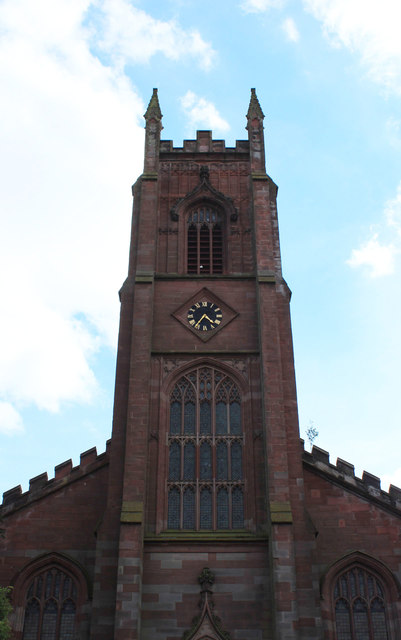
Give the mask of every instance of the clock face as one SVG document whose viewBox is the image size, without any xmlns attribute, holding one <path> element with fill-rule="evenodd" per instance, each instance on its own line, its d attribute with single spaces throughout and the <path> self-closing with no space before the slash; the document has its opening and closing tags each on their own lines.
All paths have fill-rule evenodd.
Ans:
<svg viewBox="0 0 401 640">
<path fill-rule="evenodd" d="M 192 307 L 188 310 L 187 317 L 188 323 L 195 329 L 202 332 L 211 331 L 221 324 L 222 318 L 222 311 L 215 303 L 207 301 L 198 301 L 192 305 Z"/>
</svg>

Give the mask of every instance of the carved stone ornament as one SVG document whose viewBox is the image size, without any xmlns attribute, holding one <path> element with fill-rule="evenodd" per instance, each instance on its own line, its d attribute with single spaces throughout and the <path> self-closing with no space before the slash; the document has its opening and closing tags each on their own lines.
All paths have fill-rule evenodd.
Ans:
<svg viewBox="0 0 401 640">
<path fill-rule="evenodd" d="M 191 629 L 187 631 L 183 634 L 183 640 L 199 640 L 203 639 L 212 640 L 230 640 L 230 634 L 222 629 L 221 621 L 213 612 L 214 606 L 211 588 L 214 582 L 214 575 L 209 568 L 204 568 L 201 573 L 198 579 L 201 586 L 201 596 L 200 607 L 201 611 L 200 615 L 194 618 Z"/>
<path fill-rule="evenodd" d="M 231 222 L 236 222 L 238 219 L 238 212 L 231 198 L 226 196 L 211 185 L 209 179 L 209 166 L 202 165 L 199 170 L 200 178 L 200 183 L 184 197 L 179 199 L 170 210 L 170 216 L 172 221 L 177 221 L 179 217 L 179 213 L 178 212 L 181 207 L 190 204 L 191 200 L 196 200 L 199 198 L 204 198 L 220 204 L 224 210 L 228 211 Z"/>
</svg>

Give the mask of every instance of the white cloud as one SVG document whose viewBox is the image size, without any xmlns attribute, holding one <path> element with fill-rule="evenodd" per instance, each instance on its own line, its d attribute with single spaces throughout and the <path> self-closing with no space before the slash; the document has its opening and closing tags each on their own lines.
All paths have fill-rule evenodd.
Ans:
<svg viewBox="0 0 401 640">
<path fill-rule="evenodd" d="M 394 260 L 396 252 L 396 247 L 392 244 L 386 245 L 380 244 L 376 233 L 373 237 L 358 249 L 353 249 L 350 259 L 346 262 L 352 267 L 356 267 L 365 266 L 370 268 L 370 275 L 373 277 L 388 275 L 394 273 Z"/>
<path fill-rule="evenodd" d="M 384 210 L 384 220 L 380 226 L 380 235 L 384 239 L 379 239 L 379 231 L 375 231 L 370 239 L 363 244 L 360 248 L 352 250 L 351 256 L 347 263 L 352 267 L 366 266 L 370 269 L 369 273 L 371 277 L 390 275 L 395 272 L 396 264 L 396 256 L 401 253 L 401 182 L 397 190 L 397 195 L 386 203 Z"/>
<path fill-rule="evenodd" d="M 191 128 L 201 127 L 221 131 L 226 131 L 230 128 L 228 123 L 222 118 L 214 105 L 205 99 L 198 96 L 193 91 L 188 91 L 180 100 L 183 109 L 189 121 Z"/>
<path fill-rule="evenodd" d="M 96 16 L 96 25 L 102 32 L 99 46 L 101 50 L 111 56 L 114 62 L 123 66 L 130 63 L 146 62 L 157 53 L 161 53 L 171 60 L 184 60 L 193 59 L 197 60 L 200 67 L 206 70 L 211 69 L 216 53 L 209 42 L 204 41 L 199 32 L 195 29 L 188 31 L 183 30 L 174 20 L 162 21 L 154 18 L 142 10 L 135 7 L 126 0 L 105 0 L 98 3 L 99 12 Z"/>
<path fill-rule="evenodd" d="M 401 488 L 401 468 L 397 468 L 392 474 L 386 474 L 381 477 L 381 488 L 386 491 L 388 491 L 388 488 L 390 484 L 391 484 L 396 487 Z"/>
<path fill-rule="evenodd" d="M 282 24 L 282 27 L 287 39 L 292 42 L 298 42 L 300 37 L 299 32 L 295 23 L 293 19 L 291 18 L 286 18 Z"/>
<path fill-rule="evenodd" d="M 335 46 L 343 46 L 358 54 L 371 79 L 391 91 L 401 94 L 401 42 L 399 26 L 401 22 L 401 3 L 397 0 L 386 0 L 385 4 L 371 0 L 303 0 L 305 8 L 321 21 L 325 32 Z"/>
<path fill-rule="evenodd" d="M 241 7 L 245 12 L 250 13 L 261 13 L 266 11 L 271 8 L 280 8 L 284 5 L 286 0 L 244 0 L 241 5 Z"/>
<path fill-rule="evenodd" d="M 7 435 L 11 435 L 19 433 L 23 431 L 23 424 L 22 419 L 20 415 L 16 409 L 9 403 L 0 401 L 0 433 Z"/>
<path fill-rule="evenodd" d="M 0 170 L 2 177 L 2 232 L 0 238 L 0 398 L 19 407 L 35 406 L 56 412 L 61 402 L 87 402 L 93 400 L 99 390 L 90 364 L 92 357 L 101 346 L 115 346 L 118 323 L 118 290 L 126 274 L 126 252 L 121 250 L 129 238 L 130 210 L 130 185 L 141 170 L 141 150 L 143 146 L 142 115 L 145 107 L 125 76 L 115 69 L 103 66 L 90 50 L 88 31 L 82 25 L 89 2 L 40 0 L 34 5 L 28 0 L 7 0 L 0 5 L 2 36 L 0 43 L 0 79 L 2 90 L 0 109 Z M 8 414 L 9 423 L 18 426 L 18 420 L 12 412 Z"/>
</svg>

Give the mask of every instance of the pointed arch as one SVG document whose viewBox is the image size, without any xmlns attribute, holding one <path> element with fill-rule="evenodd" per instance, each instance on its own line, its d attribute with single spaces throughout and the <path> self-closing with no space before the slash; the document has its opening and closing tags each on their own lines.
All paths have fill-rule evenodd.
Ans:
<svg viewBox="0 0 401 640">
<path fill-rule="evenodd" d="M 16 617 L 15 626 L 17 630 L 15 637 L 18 640 L 72 640 L 85 622 L 85 616 L 83 612 L 83 606 L 89 598 L 89 582 L 86 574 L 82 567 L 71 558 L 63 554 L 55 553 L 48 553 L 37 557 L 22 569 L 13 581 L 13 601 Z"/>
<path fill-rule="evenodd" d="M 201 358 L 176 370 L 166 385 L 167 411 L 166 439 L 167 444 L 166 503 L 166 529 L 193 530 L 222 530 L 243 529 L 245 525 L 244 500 L 245 482 L 243 462 L 245 444 L 242 403 L 244 382 L 240 385 L 237 375 L 210 359 Z"/>
<path fill-rule="evenodd" d="M 336 640 L 396 640 L 395 632 L 399 627 L 399 603 L 400 589 L 395 577 L 385 565 L 375 558 L 364 553 L 356 551 L 346 555 L 331 565 L 322 578 L 321 582 L 322 604 L 322 611 L 329 639 Z"/>
</svg>

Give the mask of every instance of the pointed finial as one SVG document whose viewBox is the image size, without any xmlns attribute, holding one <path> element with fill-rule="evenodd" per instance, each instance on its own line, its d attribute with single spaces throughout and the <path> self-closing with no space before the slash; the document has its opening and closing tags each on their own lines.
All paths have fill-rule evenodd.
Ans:
<svg viewBox="0 0 401 640">
<path fill-rule="evenodd" d="M 249 119 L 254 117 L 262 119 L 264 119 L 264 115 L 262 109 L 261 109 L 259 101 L 256 94 L 255 88 L 251 88 L 251 97 L 249 106 L 247 114 L 247 118 Z"/>
<path fill-rule="evenodd" d="M 148 107 L 144 116 L 145 120 L 147 121 L 152 118 L 153 118 L 159 121 L 162 119 L 162 115 L 159 103 L 158 96 L 158 92 L 157 88 L 153 88 L 153 92 Z"/>
</svg>

